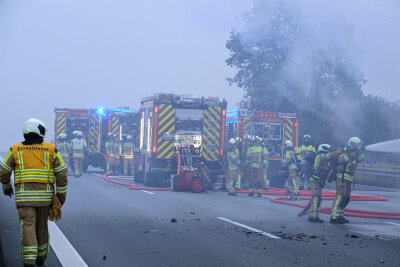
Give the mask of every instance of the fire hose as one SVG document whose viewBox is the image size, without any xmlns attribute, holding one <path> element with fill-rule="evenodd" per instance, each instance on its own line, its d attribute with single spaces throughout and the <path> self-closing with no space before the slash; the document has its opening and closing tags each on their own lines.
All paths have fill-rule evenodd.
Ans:
<svg viewBox="0 0 400 267">
<path fill-rule="evenodd" d="M 118 181 L 107 176 L 107 174 L 104 174 L 103 179 L 104 179 L 110 182 L 121 185 L 128 186 L 129 188 L 129 190 L 140 190 L 157 191 L 167 191 L 171 189 L 171 187 L 161 188 L 145 187 L 137 186 L 139 185 L 124 182 Z"/>
<path fill-rule="evenodd" d="M 348 216 L 357 217 L 368 218 L 383 219 L 400 220 L 400 212 L 392 212 L 374 211 L 354 209 L 345 209 L 344 215 Z M 302 208 L 305 210 L 308 205 L 291 201 L 288 201 L 286 196 L 281 197 L 275 197 L 271 199 L 271 202 L 281 204 L 294 206 Z M 361 195 L 351 195 L 349 200 L 356 201 L 387 201 L 386 197 L 371 196 Z M 263 194 L 270 195 L 286 195 L 286 189 L 272 188 L 271 186 L 269 190 L 263 190 Z M 322 200 L 335 200 L 336 192 L 332 192 L 322 191 Z M 301 190 L 300 193 L 301 197 L 299 198 L 302 200 L 311 200 L 311 195 L 310 191 L 305 190 Z M 320 213 L 324 213 L 331 214 L 331 207 L 322 207 L 318 209 Z M 241 193 L 248 193 L 248 190 L 244 189 L 240 190 L 236 190 L 236 192 Z M 298 216 L 304 215 L 306 211 L 304 213 L 300 212 Z"/>
</svg>

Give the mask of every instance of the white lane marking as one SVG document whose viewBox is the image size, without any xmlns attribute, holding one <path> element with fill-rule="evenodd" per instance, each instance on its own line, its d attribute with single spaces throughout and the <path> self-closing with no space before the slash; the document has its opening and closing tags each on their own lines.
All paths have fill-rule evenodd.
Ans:
<svg viewBox="0 0 400 267">
<path fill-rule="evenodd" d="M 257 233 L 267 236 L 274 239 L 281 239 L 281 238 L 272 234 L 262 231 L 246 225 L 239 223 L 223 217 L 217 217 L 217 218 L 226 222 L 228 222 L 241 227 Z"/>
<path fill-rule="evenodd" d="M 48 226 L 50 234 L 50 244 L 52 248 L 57 256 L 62 266 L 80 266 L 84 267 L 88 266 L 80 256 L 65 236 L 54 222 L 50 221 L 49 222 Z"/>
<path fill-rule="evenodd" d="M 88 266 L 74 248 L 62 232 L 54 222 L 50 221 L 48 223 L 48 229 L 50 236 L 50 244 L 56 255 L 58 259 L 63 266 L 69 266 L 86 267 Z M 2 162 L 4 159 L 0 154 L 0 161 Z M 11 177 L 12 184 L 14 182 L 13 175 Z"/>
<path fill-rule="evenodd" d="M 141 191 L 149 194 L 154 195 L 155 193 L 145 190 L 141 190 Z"/>
<path fill-rule="evenodd" d="M 400 227 L 400 224 L 391 222 L 386 222 L 384 223 L 394 225 Z"/>
<path fill-rule="evenodd" d="M 101 177 L 102 177 L 104 176 L 97 173 L 91 173 L 94 175 Z"/>
</svg>

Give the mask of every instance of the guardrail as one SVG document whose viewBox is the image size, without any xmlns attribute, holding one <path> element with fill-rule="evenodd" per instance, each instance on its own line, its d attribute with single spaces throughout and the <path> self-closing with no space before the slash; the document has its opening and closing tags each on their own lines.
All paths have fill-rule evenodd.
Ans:
<svg viewBox="0 0 400 267">
<path fill-rule="evenodd" d="M 391 188 L 400 188 L 400 170 L 399 170 L 376 168 L 358 167 L 355 176 L 355 183 L 368 185 L 375 186 Z"/>
</svg>

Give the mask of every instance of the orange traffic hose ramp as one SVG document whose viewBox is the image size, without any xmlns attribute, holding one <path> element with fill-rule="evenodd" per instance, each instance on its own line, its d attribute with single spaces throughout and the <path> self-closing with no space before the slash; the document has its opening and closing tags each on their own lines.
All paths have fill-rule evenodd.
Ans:
<svg viewBox="0 0 400 267">
<path fill-rule="evenodd" d="M 347 216 L 367 218 L 384 219 L 396 220 L 400 220 L 400 212 L 394 212 L 374 211 L 354 209 L 345 209 L 345 215 Z M 295 206 L 303 209 L 304 210 L 297 215 L 301 216 L 307 213 L 305 210 L 307 206 L 306 204 L 299 203 L 295 201 L 289 201 L 286 196 L 281 197 L 276 197 L 269 200 L 274 203 L 282 204 L 286 205 Z M 363 195 L 351 195 L 350 199 L 353 201 L 387 201 L 386 197 L 371 196 Z M 285 189 L 273 188 L 271 186 L 269 190 L 263 190 L 263 194 L 270 195 L 286 195 L 286 191 Z M 322 191 L 322 200 L 334 200 L 336 193 L 332 192 Z M 311 195 L 310 191 L 306 190 L 300 190 L 300 200 L 311 200 Z M 331 207 L 321 207 L 318 212 L 330 214 L 331 211 Z M 236 190 L 236 192 L 241 193 L 248 193 L 248 190 L 244 189 Z"/>
<path fill-rule="evenodd" d="M 129 188 L 129 190 L 139 190 L 156 191 L 167 191 L 171 189 L 171 187 L 162 188 L 144 187 L 139 186 L 135 184 L 118 181 L 107 176 L 107 174 L 104 174 L 103 177 L 106 180 L 113 183 L 121 185 L 128 186 Z"/>
</svg>

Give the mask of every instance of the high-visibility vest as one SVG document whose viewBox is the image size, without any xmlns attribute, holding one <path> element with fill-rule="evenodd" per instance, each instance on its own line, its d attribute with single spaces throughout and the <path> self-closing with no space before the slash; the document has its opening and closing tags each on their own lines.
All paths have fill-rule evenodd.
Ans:
<svg viewBox="0 0 400 267">
<path fill-rule="evenodd" d="M 41 183 L 49 183 L 54 184 L 55 180 L 54 174 L 53 163 L 55 151 L 55 145 L 50 143 L 43 142 L 42 144 L 28 145 L 24 145 L 21 143 L 15 144 L 11 147 L 13 155 L 15 161 L 14 176 L 14 183 L 17 184 L 30 182 Z M 62 166 L 63 168 L 66 166 Z"/>
<path fill-rule="evenodd" d="M 72 140 L 71 145 L 72 143 L 73 157 L 76 158 L 83 158 L 84 156 L 84 149 L 86 146 L 86 141 L 84 139 L 80 139 L 76 138 Z"/>
<path fill-rule="evenodd" d="M 238 149 L 235 149 L 235 150 L 228 152 L 228 160 L 229 170 L 232 171 L 237 170 L 239 169 L 240 161 L 239 153 Z"/>
<path fill-rule="evenodd" d="M 123 158 L 126 159 L 133 159 L 134 155 L 134 144 L 130 142 L 125 142 L 123 145 Z"/>
<path fill-rule="evenodd" d="M 58 142 L 56 146 L 57 149 L 63 158 L 69 157 L 70 148 L 70 144 L 67 142 Z"/>
<path fill-rule="evenodd" d="M 119 152 L 119 144 L 117 142 L 111 141 L 107 141 L 105 145 L 106 150 L 106 154 L 110 157 L 113 157 L 118 156 Z"/>
</svg>

